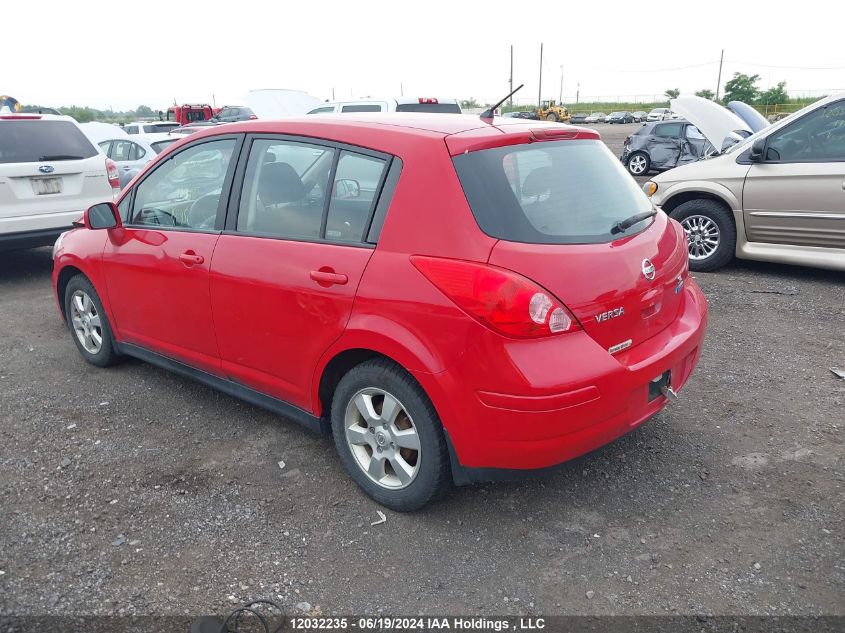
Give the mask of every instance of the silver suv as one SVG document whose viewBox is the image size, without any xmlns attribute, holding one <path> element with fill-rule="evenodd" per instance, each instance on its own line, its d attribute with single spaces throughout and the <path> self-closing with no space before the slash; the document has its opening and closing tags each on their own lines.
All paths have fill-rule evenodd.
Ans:
<svg viewBox="0 0 845 633">
<path fill-rule="evenodd" d="M 678 167 L 659 175 L 643 186 L 653 202 L 681 223 L 687 235 L 691 270 L 712 272 L 736 258 L 845 270 L 845 92 L 823 99 L 727 148 L 714 157 Z M 714 109 L 710 120 L 694 121 L 704 134 L 720 128 L 713 123 L 722 115 Z M 724 139 L 708 138 L 715 147 L 724 147 Z"/>
<path fill-rule="evenodd" d="M 0 113 L 0 251 L 49 245 L 92 205 L 113 198 L 119 191 L 119 174 L 115 163 L 104 156 L 84 134 L 75 120 L 68 116 Z"/>
</svg>

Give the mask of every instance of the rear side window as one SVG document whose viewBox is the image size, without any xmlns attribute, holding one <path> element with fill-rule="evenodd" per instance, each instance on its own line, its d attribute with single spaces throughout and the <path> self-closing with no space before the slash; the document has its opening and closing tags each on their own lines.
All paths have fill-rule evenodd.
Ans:
<svg viewBox="0 0 845 633">
<path fill-rule="evenodd" d="M 257 139 L 252 145 L 244 177 L 244 182 L 237 221 L 237 230 L 241 232 L 262 234 L 279 238 L 314 240 L 319 239 L 330 173 L 333 165 L 335 150 L 328 147 L 288 141 Z"/>
<path fill-rule="evenodd" d="M 460 114 L 462 113 L 458 104 L 454 103 L 407 103 L 403 104 L 397 104 L 396 112 L 413 112 L 436 113 L 445 113 Z"/>
<path fill-rule="evenodd" d="M 636 214 L 652 210 L 651 203 L 634 180 L 627 175 L 624 168 L 602 142 L 591 140 L 568 140 L 502 147 L 454 156 L 453 161 L 465 194 L 479 227 L 487 234 L 495 238 L 518 242 L 555 244 L 608 242 L 644 229 L 645 222 L 637 223 L 625 232 L 613 234 L 611 230 L 615 224 Z"/>
<path fill-rule="evenodd" d="M 16 163 L 73 160 L 87 159 L 97 155 L 98 151 L 73 122 L 65 121 L 30 120 L 0 120 L 0 163 Z"/>
<path fill-rule="evenodd" d="M 308 112 L 308 114 L 330 113 L 334 112 L 334 106 L 329 106 L 325 107 L 322 107 L 314 109 Z"/>
<path fill-rule="evenodd" d="M 386 162 L 381 159 L 344 151 L 340 155 L 333 184 L 327 219 L 325 235 L 327 239 L 346 242 L 361 242 L 372 209 L 376 200 L 376 195 L 379 190 Z"/>
<path fill-rule="evenodd" d="M 669 123 L 655 126 L 654 135 L 659 137 L 674 138 L 679 138 L 683 127 L 683 123 Z"/>
</svg>

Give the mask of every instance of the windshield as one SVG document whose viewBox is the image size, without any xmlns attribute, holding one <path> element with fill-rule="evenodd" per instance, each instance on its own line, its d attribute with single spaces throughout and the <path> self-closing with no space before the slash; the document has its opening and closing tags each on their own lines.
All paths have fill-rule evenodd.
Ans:
<svg viewBox="0 0 845 633">
<path fill-rule="evenodd" d="M 0 120 L 0 163 L 18 163 L 88 159 L 94 156 L 99 152 L 75 124 L 69 121 L 29 120 Z"/>
<path fill-rule="evenodd" d="M 559 244 L 608 242 L 643 229 L 647 224 L 645 219 L 622 231 L 613 232 L 615 224 L 637 214 L 653 211 L 651 203 L 622 165 L 602 142 L 593 140 L 566 140 L 503 147 L 467 153 L 454 157 L 453 161 L 465 194 L 479 227 L 487 234 L 498 239 L 527 243 Z"/>
</svg>

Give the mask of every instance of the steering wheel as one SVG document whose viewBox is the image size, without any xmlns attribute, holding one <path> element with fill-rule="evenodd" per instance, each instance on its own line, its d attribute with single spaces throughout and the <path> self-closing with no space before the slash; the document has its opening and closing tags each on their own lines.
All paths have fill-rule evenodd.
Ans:
<svg viewBox="0 0 845 633">
<path fill-rule="evenodd" d="M 195 201 L 188 210 L 186 217 L 188 225 L 192 228 L 203 229 L 210 229 L 214 228 L 219 204 L 220 193 L 216 192 L 201 196 Z"/>
<path fill-rule="evenodd" d="M 151 207 L 141 209 L 140 219 L 142 224 L 156 226 L 180 226 L 180 224 L 174 215 L 162 209 Z M 163 218 L 167 218 L 172 222 L 169 224 L 161 222 Z"/>
</svg>

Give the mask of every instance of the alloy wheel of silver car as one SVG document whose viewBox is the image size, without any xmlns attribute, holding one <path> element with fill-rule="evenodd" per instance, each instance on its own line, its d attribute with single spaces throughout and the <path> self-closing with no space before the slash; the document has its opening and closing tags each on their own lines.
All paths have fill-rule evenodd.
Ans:
<svg viewBox="0 0 845 633">
<path fill-rule="evenodd" d="M 402 403 L 394 396 L 380 388 L 368 387 L 357 392 L 347 405 L 344 424 L 346 441 L 359 467 L 371 480 L 380 486 L 394 490 L 405 488 L 414 480 L 420 470 L 421 448 L 420 439 L 413 421 Z"/>
<path fill-rule="evenodd" d="M 688 250 L 690 259 L 697 260 L 702 260 L 708 258 L 716 251 L 719 246 L 720 240 L 720 231 L 716 222 L 707 216 L 699 215 L 691 215 L 682 220 L 681 225 L 685 232 L 687 237 Z"/>
<path fill-rule="evenodd" d="M 101 319 L 96 307 L 90 296 L 82 290 L 76 290 L 71 297 L 70 305 L 71 321 L 73 329 L 79 341 L 85 350 L 92 354 L 96 354 L 100 351 L 103 341 L 103 335 Z"/>
<path fill-rule="evenodd" d="M 646 158 L 642 154 L 638 154 L 631 157 L 629 161 L 629 170 L 633 173 L 639 175 L 645 172 L 646 166 Z"/>
</svg>

